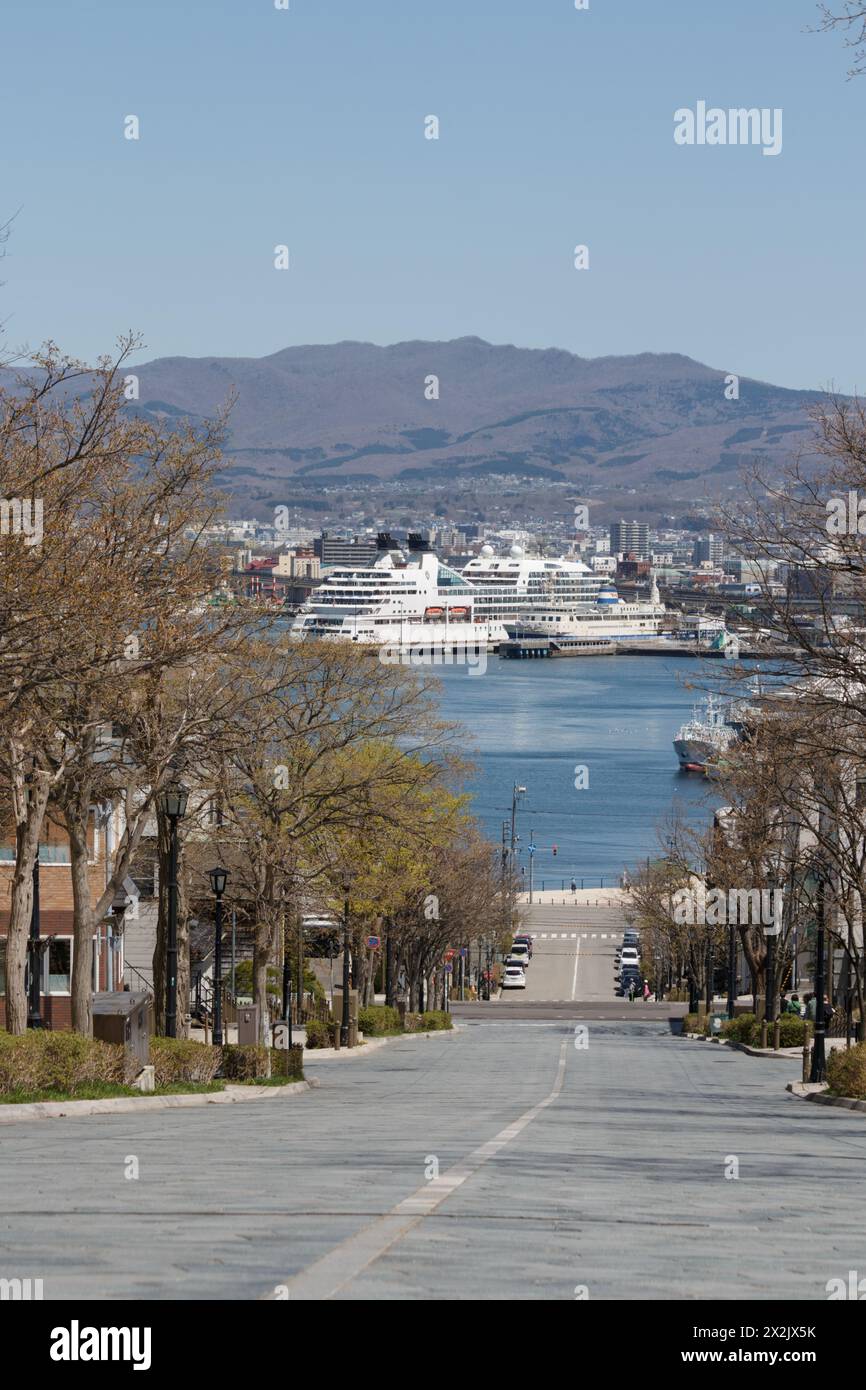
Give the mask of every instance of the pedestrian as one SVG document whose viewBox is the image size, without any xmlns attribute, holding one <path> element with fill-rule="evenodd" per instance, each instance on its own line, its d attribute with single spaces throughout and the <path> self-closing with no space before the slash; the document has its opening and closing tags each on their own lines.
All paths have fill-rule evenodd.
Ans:
<svg viewBox="0 0 866 1390">
<path fill-rule="evenodd" d="M 573 894 L 576 893 L 577 889 L 576 880 L 573 878 L 571 881 L 571 890 Z"/>
<path fill-rule="evenodd" d="M 805 994 L 805 1017 L 811 1021 L 815 1021 L 816 1011 L 816 999 L 814 993 Z"/>
<path fill-rule="evenodd" d="M 801 1002 L 797 993 L 793 993 L 789 1002 L 789 1011 L 799 1017 L 802 1017 L 802 1013 L 803 1011 Z"/>
<path fill-rule="evenodd" d="M 828 1032 L 835 1012 L 833 1005 L 830 1002 L 828 997 L 825 993 L 824 998 L 824 1020 L 825 1028 Z"/>
<path fill-rule="evenodd" d="M 630 980 L 628 988 L 628 998 L 631 1004 L 634 1000 L 635 992 L 635 988 L 634 981 Z"/>
<path fill-rule="evenodd" d="M 645 978 L 643 988 L 643 998 L 644 1002 L 647 1002 L 650 996 L 651 991 L 647 980 Z"/>
</svg>

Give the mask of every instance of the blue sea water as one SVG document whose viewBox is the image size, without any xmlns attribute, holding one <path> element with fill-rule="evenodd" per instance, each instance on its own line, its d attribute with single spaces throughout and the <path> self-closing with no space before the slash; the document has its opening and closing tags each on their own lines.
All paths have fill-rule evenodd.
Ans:
<svg viewBox="0 0 866 1390">
<path fill-rule="evenodd" d="M 617 883 L 623 869 L 660 852 L 659 838 L 675 809 L 690 823 L 706 823 L 719 799 L 709 780 L 679 771 L 671 740 L 703 694 L 684 682 L 701 683 L 704 667 L 693 659 L 660 656 L 602 657 L 513 661 L 490 655 L 485 673 L 470 674 L 466 667 L 436 668 L 442 684 L 441 715 L 464 726 L 461 749 L 477 763 L 477 774 L 472 783 L 473 809 L 492 841 L 501 842 L 503 820 L 510 818 L 513 783 L 527 787 L 519 807 L 520 865 L 526 872 L 531 829 L 538 847 L 534 857 L 534 886 L 558 887 L 573 876 L 591 886 Z M 575 768 L 586 767 L 589 785 L 579 791 L 575 785 Z"/>
</svg>

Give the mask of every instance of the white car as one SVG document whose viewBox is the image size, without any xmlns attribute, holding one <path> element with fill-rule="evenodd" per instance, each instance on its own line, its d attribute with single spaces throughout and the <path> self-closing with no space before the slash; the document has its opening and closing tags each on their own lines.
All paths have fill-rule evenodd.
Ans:
<svg viewBox="0 0 866 1390">
<path fill-rule="evenodd" d="M 501 980 L 501 989 L 513 988 L 526 989 L 526 978 L 524 970 L 522 966 L 518 964 L 507 964 Z"/>
<path fill-rule="evenodd" d="M 530 954 L 528 945 L 517 943 L 512 946 L 506 959 L 506 964 L 518 964 L 527 965 L 530 960 Z"/>
<path fill-rule="evenodd" d="M 637 949 L 633 947 L 623 947 L 620 958 L 619 963 L 621 967 L 630 964 L 635 966 L 639 965 L 639 955 Z"/>
</svg>

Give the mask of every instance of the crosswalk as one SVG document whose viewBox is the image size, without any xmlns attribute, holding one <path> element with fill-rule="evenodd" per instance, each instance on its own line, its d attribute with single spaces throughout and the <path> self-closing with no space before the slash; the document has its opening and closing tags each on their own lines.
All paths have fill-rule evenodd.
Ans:
<svg viewBox="0 0 866 1390">
<path fill-rule="evenodd" d="M 589 939 L 614 940 L 618 939 L 618 934 L 614 933 L 581 931 L 566 932 L 537 932 L 527 933 L 535 940 L 574 940 L 578 938 L 585 940 Z"/>
</svg>

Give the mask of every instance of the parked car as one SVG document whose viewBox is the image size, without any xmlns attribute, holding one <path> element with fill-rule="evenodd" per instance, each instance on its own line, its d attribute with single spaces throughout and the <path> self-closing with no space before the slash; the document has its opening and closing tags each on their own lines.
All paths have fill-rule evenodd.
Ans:
<svg viewBox="0 0 866 1390">
<path fill-rule="evenodd" d="M 624 946 L 622 949 L 620 959 L 622 965 L 633 964 L 636 966 L 639 964 L 639 954 L 637 948 L 630 946 Z"/>
<path fill-rule="evenodd" d="M 507 963 L 501 979 L 501 987 L 503 990 L 509 988 L 526 989 L 526 978 L 524 968 L 517 964 L 511 964 Z"/>
<path fill-rule="evenodd" d="M 513 963 L 527 965 L 530 959 L 530 949 L 524 944 L 514 943 L 506 959 L 507 964 Z"/>
<path fill-rule="evenodd" d="M 513 945 L 525 945 L 528 949 L 529 957 L 531 960 L 533 953 L 533 940 L 531 936 L 522 934 L 514 937 Z"/>
</svg>

